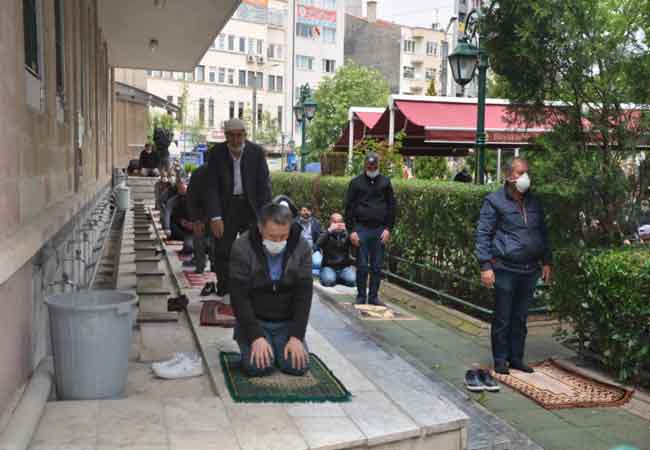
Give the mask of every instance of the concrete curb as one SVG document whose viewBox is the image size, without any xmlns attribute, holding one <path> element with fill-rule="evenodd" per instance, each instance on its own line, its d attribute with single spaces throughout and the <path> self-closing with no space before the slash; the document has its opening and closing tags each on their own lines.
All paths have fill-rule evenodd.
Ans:
<svg viewBox="0 0 650 450">
<path fill-rule="evenodd" d="M 8 423 L 6 428 L 0 437 L 0 450 L 24 450 L 28 448 L 42 416 L 47 402 L 52 391 L 53 383 L 51 364 L 50 358 L 44 358 L 37 367 L 32 376 L 18 405 Z"/>
</svg>

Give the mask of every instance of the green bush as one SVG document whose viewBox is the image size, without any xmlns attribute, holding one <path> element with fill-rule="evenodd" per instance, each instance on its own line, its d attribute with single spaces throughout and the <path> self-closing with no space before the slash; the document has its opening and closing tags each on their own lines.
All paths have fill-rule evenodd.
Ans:
<svg viewBox="0 0 650 450">
<path fill-rule="evenodd" d="M 566 249 L 558 253 L 556 277 L 551 297 L 552 307 L 563 320 L 569 321 L 581 347 L 600 356 L 605 366 L 616 373 L 621 381 L 650 382 L 650 290 L 650 247 L 634 247 L 596 250 Z"/>
<path fill-rule="evenodd" d="M 480 306 L 491 309 L 493 305 L 492 293 L 480 285 L 478 265 L 474 256 L 474 233 L 482 201 L 485 195 L 493 190 L 494 186 L 480 186 L 462 183 L 422 180 L 393 180 L 399 212 L 388 251 L 390 255 L 419 263 L 420 268 L 393 258 L 389 261 L 391 272 L 442 291 Z M 325 226 L 332 211 L 343 212 L 343 201 L 350 177 L 321 177 L 311 174 L 274 173 L 273 178 L 273 194 L 288 194 L 297 204 L 312 203 L 318 216 Z M 554 245 L 558 247 L 576 240 L 577 212 L 569 193 L 556 190 L 546 190 L 539 193 L 543 197 Z"/>
</svg>

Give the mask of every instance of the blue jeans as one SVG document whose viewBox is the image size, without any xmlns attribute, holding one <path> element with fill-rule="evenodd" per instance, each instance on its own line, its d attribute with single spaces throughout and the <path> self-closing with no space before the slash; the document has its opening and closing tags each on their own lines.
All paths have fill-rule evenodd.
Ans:
<svg viewBox="0 0 650 450">
<path fill-rule="evenodd" d="M 334 286 L 339 283 L 349 287 L 354 287 L 356 283 L 356 270 L 354 266 L 349 266 L 342 269 L 336 269 L 326 266 L 321 269 L 320 274 L 320 279 L 321 285 L 328 287 Z"/>
<path fill-rule="evenodd" d="M 284 359 L 284 349 L 289 339 L 289 322 L 272 322 L 258 321 L 264 332 L 265 338 L 271 346 L 273 350 L 274 358 L 273 364 L 267 368 L 259 368 L 253 363 L 251 363 L 251 346 L 244 339 L 237 325 L 235 326 L 234 333 L 234 337 L 239 346 L 242 359 L 241 362 L 243 371 L 250 376 L 262 376 L 270 374 L 276 366 L 283 372 L 291 375 L 300 376 L 304 375 L 309 369 L 309 359 L 308 359 L 306 368 L 299 370 L 292 367 L 291 354 L 288 359 Z M 307 343 L 303 339 L 303 344 L 307 353 L 308 353 Z"/>
<path fill-rule="evenodd" d="M 520 273 L 503 270 L 495 270 L 495 308 L 491 331 L 491 339 L 494 364 L 517 363 L 523 362 L 525 342 L 527 334 L 527 321 L 528 309 L 531 302 L 539 275 L 538 271 L 531 273 Z"/>
<path fill-rule="evenodd" d="M 321 252 L 317 250 L 313 252 L 312 257 L 312 273 L 314 276 L 318 276 L 320 272 L 323 257 Z"/>
<path fill-rule="evenodd" d="M 356 230 L 359 237 L 360 245 L 357 258 L 357 265 L 356 282 L 358 292 L 356 302 L 360 303 L 378 304 L 378 293 L 381 280 L 381 272 L 383 264 L 384 248 L 384 244 L 381 240 L 381 235 L 386 227 L 373 228 L 369 228 L 362 226 L 358 226 Z M 368 275 L 370 275 L 369 288 L 367 292 L 368 280 Z"/>
</svg>

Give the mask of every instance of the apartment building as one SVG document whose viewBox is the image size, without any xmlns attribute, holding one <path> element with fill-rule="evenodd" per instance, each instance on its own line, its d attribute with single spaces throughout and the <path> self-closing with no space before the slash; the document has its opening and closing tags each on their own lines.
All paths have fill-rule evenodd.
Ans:
<svg viewBox="0 0 650 450">
<path fill-rule="evenodd" d="M 452 19 L 449 24 L 445 38 L 443 53 L 445 61 L 447 54 L 452 54 L 459 40 L 464 34 L 465 30 L 465 22 L 468 15 L 473 9 L 479 8 L 482 2 L 481 0 L 453 0 L 453 6 Z M 446 86 L 446 95 L 450 96 L 465 97 L 477 97 L 478 93 L 478 87 L 476 79 L 464 86 L 458 85 L 454 80 L 450 70 L 446 70 L 446 72 L 443 76 L 443 86 Z"/>
<path fill-rule="evenodd" d="M 411 27 L 377 19 L 377 2 L 372 0 L 367 2 L 367 17 L 358 17 L 350 15 L 346 16 L 345 56 L 362 65 L 373 67 L 380 71 L 388 81 L 391 93 L 425 95 L 431 80 L 435 82 L 436 89 L 440 95 L 442 69 L 446 61 L 442 52 L 445 32 L 437 28 Z"/>
<path fill-rule="evenodd" d="M 173 103 L 180 104 L 183 91 L 187 91 L 187 114 L 181 120 L 182 127 L 176 135 L 181 150 L 190 146 L 188 129 L 198 124 L 202 126 L 209 142 L 223 140 L 222 123 L 232 117 L 255 119 L 258 131 L 267 125 L 265 118 L 270 118 L 278 133 L 275 143 L 265 142 L 268 147 L 278 147 L 292 139 L 299 143 L 298 127 L 294 122 L 292 106 L 298 101 L 298 88 L 307 82 L 314 89 L 323 77 L 332 75 L 343 63 L 344 0 L 244 0 L 207 51 L 193 72 L 186 73 L 157 70 L 147 71 L 146 87 L 148 91 Z"/>
</svg>

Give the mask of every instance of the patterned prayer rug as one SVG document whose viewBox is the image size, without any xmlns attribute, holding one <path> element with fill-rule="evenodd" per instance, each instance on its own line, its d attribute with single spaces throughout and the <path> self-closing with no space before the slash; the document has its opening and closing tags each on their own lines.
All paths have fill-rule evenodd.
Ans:
<svg viewBox="0 0 650 450">
<path fill-rule="evenodd" d="M 310 370 L 303 376 L 294 376 L 283 374 L 278 369 L 268 376 L 260 377 L 249 377 L 242 372 L 240 366 L 240 354 L 233 352 L 221 352 L 220 357 L 221 365 L 229 392 L 235 402 L 303 403 L 310 402 L 345 402 L 350 400 L 351 394 L 322 361 L 314 354 L 310 352 Z"/>
<path fill-rule="evenodd" d="M 208 300 L 202 302 L 202 305 L 200 315 L 200 326 L 218 326 L 226 328 L 230 328 L 234 327 L 236 322 L 232 308 L 230 305 L 217 300 Z"/>
<path fill-rule="evenodd" d="M 343 308 L 347 311 L 358 316 L 361 320 L 376 321 L 407 320 L 417 320 L 416 316 L 407 313 L 391 305 L 387 304 L 385 306 L 365 305 L 358 305 L 348 302 L 341 302 Z"/>
<path fill-rule="evenodd" d="M 633 392 L 611 385 L 593 380 L 571 371 L 561 366 L 551 359 L 530 366 L 535 369 L 535 373 L 530 374 L 515 370 L 511 370 L 509 375 L 503 375 L 492 373 L 495 378 L 533 400 L 546 409 L 581 408 L 615 406 L 620 406 L 628 402 Z"/>
<path fill-rule="evenodd" d="M 205 272 L 201 274 L 198 274 L 193 271 L 185 270 L 184 269 L 183 273 L 189 288 L 201 288 L 208 282 L 216 282 L 216 275 L 212 272 Z"/>
</svg>

